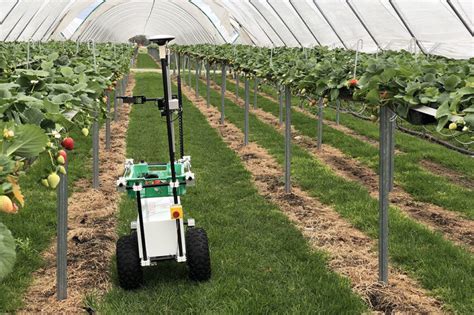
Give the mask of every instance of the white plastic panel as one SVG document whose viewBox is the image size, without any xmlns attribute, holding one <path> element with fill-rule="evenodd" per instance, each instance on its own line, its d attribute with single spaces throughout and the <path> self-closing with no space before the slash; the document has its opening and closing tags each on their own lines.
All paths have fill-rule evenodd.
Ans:
<svg viewBox="0 0 474 315">
<path fill-rule="evenodd" d="M 45 34 L 50 28 L 57 20 L 61 16 L 63 11 L 72 1 L 66 0 L 50 0 L 48 1 L 43 1 L 43 5 L 30 22 L 24 29 L 20 35 L 19 34 L 18 40 L 26 41 L 31 39 L 32 40 L 41 40 Z"/>
<path fill-rule="evenodd" d="M 421 41 L 426 50 L 434 54 L 438 54 L 460 59 L 464 56 L 469 56 L 474 57 L 474 41 L 472 36 L 466 29 L 458 17 L 454 13 L 445 0 L 418 0 L 416 6 L 414 1 L 404 0 L 398 0 L 393 2 L 399 9 L 403 18 L 407 23 L 417 39 Z M 472 1 L 470 12 L 471 20 L 474 13 Z M 462 7 L 468 9 L 466 5 Z"/>
<path fill-rule="evenodd" d="M 237 22 L 239 29 L 247 33 L 257 45 L 267 46 L 278 45 L 284 45 L 274 32 L 250 5 L 248 2 L 238 3 L 234 0 L 224 0 L 222 1 L 215 1 L 215 4 L 221 6 L 229 11 L 229 18 L 233 19 Z"/>
<path fill-rule="evenodd" d="M 311 46 L 319 44 L 331 47 L 345 47 L 354 49 L 358 40 L 363 39 L 363 51 L 375 52 L 378 44 L 382 49 L 407 49 L 416 47 L 412 38 L 416 38 L 424 52 L 455 58 L 474 58 L 474 0 L 190 0 L 17 0 L 0 0 L 0 40 L 24 40 L 71 39 L 125 42 L 131 37 L 139 34 L 152 35 L 158 33 L 176 33 L 176 43 L 216 43 L 233 42 L 263 46 Z M 92 4 L 93 10 L 83 14 Z"/>
<path fill-rule="evenodd" d="M 4 20 L 0 28 L 0 40 L 6 40 L 11 41 L 16 40 L 24 29 L 30 22 L 35 15 L 40 9 L 44 3 L 37 1 L 20 1 L 14 8 L 11 12 Z"/>
<path fill-rule="evenodd" d="M 278 15 L 267 2 L 266 0 L 250 0 L 250 2 L 266 22 L 274 31 L 278 36 L 284 45 L 290 47 L 301 46 L 297 39 L 291 32 L 288 28 L 282 21 L 282 20 Z"/>
<path fill-rule="evenodd" d="M 14 8 L 19 2 L 19 0 L 0 0 L 0 9 L 1 7 L 0 14 L 0 26 L 1 26 L 6 18 L 11 12 Z"/>
<path fill-rule="evenodd" d="M 291 0 L 291 3 L 295 9 L 306 23 L 320 44 L 325 46 L 336 47 L 342 47 L 342 45 L 335 33 L 332 30 L 329 24 L 325 20 L 317 8 L 314 4 L 312 0 Z"/>
<path fill-rule="evenodd" d="M 74 39 L 104 41 L 126 41 L 131 37 L 138 34 L 153 35 L 157 33 L 171 33 L 176 34 L 176 42 L 187 43 L 209 42 L 224 43 L 223 37 L 205 14 L 201 11 L 193 4 L 187 1 L 169 1 L 153 4 L 153 1 L 107 1 L 94 12 L 89 17 L 72 37 Z"/>
<path fill-rule="evenodd" d="M 403 49 L 408 50 L 409 48 L 411 37 L 409 33 L 389 3 L 385 0 L 349 0 L 354 9 L 358 14 L 366 25 L 369 31 L 379 44 L 381 49 L 388 49 L 399 50 Z"/>
<path fill-rule="evenodd" d="M 313 46 L 318 44 L 318 43 L 315 37 L 304 21 L 295 9 L 290 1 L 268 0 L 268 3 L 282 20 L 286 27 L 290 30 L 291 34 L 297 38 L 301 46 L 308 47 Z"/>
<path fill-rule="evenodd" d="M 358 40 L 363 39 L 363 51 L 369 52 L 373 52 L 377 51 L 377 46 L 354 14 L 350 9 L 345 0 L 316 0 L 323 14 L 325 15 L 345 44 L 346 48 L 355 50 Z"/>
</svg>

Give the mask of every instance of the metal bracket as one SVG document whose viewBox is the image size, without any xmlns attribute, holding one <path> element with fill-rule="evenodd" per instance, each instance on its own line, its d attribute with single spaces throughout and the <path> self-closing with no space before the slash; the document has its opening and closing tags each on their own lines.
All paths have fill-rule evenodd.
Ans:
<svg viewBox="0 0 474 315">
<path fill-rule="evenodd" d="M 136 191 L 141 191 L 143 188 L 141 184 L 139 183 L 134 185 L 133 186 L 133 191 L 138 192 Z"/>
<path fill-rule="evenodd" d="M 175 182 L 170 182 L 169 185 L 171 188 L 179 188 L 180 183 L 179 182 L 177 179 Z"/>
</svg>

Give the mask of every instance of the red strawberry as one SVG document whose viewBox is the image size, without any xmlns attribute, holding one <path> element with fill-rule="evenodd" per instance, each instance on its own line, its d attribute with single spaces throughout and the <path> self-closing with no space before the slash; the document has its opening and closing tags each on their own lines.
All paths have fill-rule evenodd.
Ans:
<svg viewBox="0 0 474 315">
<path fill-rule="evenodd" d="M 61 143 L 61 144 L 65 149 L 69 150 L 73 150 L 74 146 L 74 140 L 70 137 L 66 137 Z"/>
<path fill-rule="evenodd" d="M 348 82 L 348 86 L 350 87 L 354 87 L 358 85 L 358 80 L 354 78 L 355 79 L 350 79 Z"/>
</svg>

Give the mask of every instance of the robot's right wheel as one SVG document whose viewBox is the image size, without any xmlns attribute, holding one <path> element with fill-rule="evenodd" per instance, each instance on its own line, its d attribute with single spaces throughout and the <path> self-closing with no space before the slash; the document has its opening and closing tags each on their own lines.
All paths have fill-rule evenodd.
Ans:
<svg viewBox="0 0 474 315">
<path fill-rule="evenodd" d="M 209 250 L 208 241 L 207 235 L 204 229 L 198 228 L 188 228 L 186 232 L 186 247 L 187 263 L 189 271 L 189 276 L 191 280 L 200 281 L 205 281 L 210 279 L 211 275 L 211 266 Z"/>
<path fill-rule="evenodd" d="M 116 251 L 116 258 L 118 278 L 120 286 L 126 290 L 130 290 L 137 289 L 143 283 L 143 278 L 142 267 L 141 267 L 138 249 L 138 242 L 137 235 L 134 231 L 131 235 L 121 236 L 117 242 Z"/>
</svg>

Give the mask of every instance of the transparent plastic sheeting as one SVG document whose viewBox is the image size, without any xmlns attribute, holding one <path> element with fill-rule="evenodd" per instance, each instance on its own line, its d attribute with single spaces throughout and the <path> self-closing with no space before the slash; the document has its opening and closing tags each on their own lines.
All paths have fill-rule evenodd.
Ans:
<svg viewBox="0 0 474 315">
<path fill-rule="evenodd" d="M 152 35 L 162 33 L 175 34 L 177 43 L 238 43 L 270 47 L 278 46 L 307 47 L 321 45 L 354 49 L 359 45 L 362 51 L 373 52 L 383 49 L 406 50 L 446 56 L 453 58 L 474 58 L 474 0 L 468 0 L 106 0 L 0 0 L 0 40 L 9 41 L 22 40 L 70 40 L 125 42 L 131 37 L 139 34 Z"/>
</svg>

